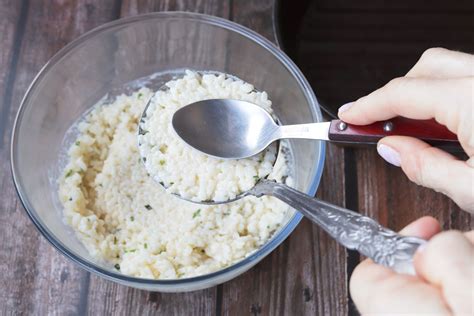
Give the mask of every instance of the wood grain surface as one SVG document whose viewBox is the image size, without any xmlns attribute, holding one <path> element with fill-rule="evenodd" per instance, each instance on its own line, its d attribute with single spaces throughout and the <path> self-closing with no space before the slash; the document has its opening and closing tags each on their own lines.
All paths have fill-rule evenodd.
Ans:
<svg viewBox="0 0 474 316">
<path fill-rule="evenodd" d="M 177 10 L 207 13 L 232 20 L 251 28 L 275 42 L 273 19 L 274 0 L 164 0 L 160 1 L 146 0 L 0 0 L 0 220 L 1 224 L 0 237 L 0 314 L 69 315 L 258 315 L 344 315 L 356 313 L 348 295 L 348 281 L 350 273 L 359 260 L 358 254 L 346 251 L 317 227 L 305 219 L 285 242 L 254 268 L 233 280 L 213 288 L 190 293 L 172 294 L 153 293 L 122 286 L 90 274 L 77 266 L 54 249 L 38 232 L 25 213 L 17 197 L 11 178 L 9 163 L 9 145 L 13 120 L 23 95 L 34 76 L 53 54 L 83 33 L 101 24 L 122 17 L 157 11 Z M 412 220 L 424 214 L 435 214 L 446 228 L 468 229 L 472 218 L 460 212 L 447 198 L 416 186 L 409 182 L 399 169 L 389 166 L 379 159 L 373 149 L 352 149 L 329 145 L 327 151 L 325 170 L 317 196 L 331 202 L 358 210 L 375 218 L 393 229 L 399 229 Z M 345 1 L 321 1 L 322 9 L 334 12 L 341 9 Z M 377 6 L 377 1 L 366 1 L 367 7 Z"/>
<path fill-rule="evenodd" d="M 356 99 L 380 87 L 393 78 L 404 75 L 416 62 L 423 52 L 430 47 L 442 47 L 474 53 L 474 2 L 464 0 L 452 2 L 437 0 L 430 1 L 429 8 L 423 0 L 393 1 L 303 0 L 297 4 L 289 0 L 280 0 L 277 17 L 280 21 L 280 42 L 310 81 L 321 104 L 334 116 L 339 106 Z M 344 186 L 346 206 L 376 219 L 382 224 L 394 230 L 399 230 L 412 221 L 425 215 L 431 215 L 438 219 L 444 229 L 471 230 L 474 226 L 474 217 L 461 210 L 446 196 L 410 182 L 400 169 L 384 162 L 377 154 L 375 148 L 344 148 L 345 161 Z M 350 252 L 347 263 L 349 274 L 360 256 Z M 355 307 L 349 303 L 349 314 L 357 313 Z"/>
</svg>

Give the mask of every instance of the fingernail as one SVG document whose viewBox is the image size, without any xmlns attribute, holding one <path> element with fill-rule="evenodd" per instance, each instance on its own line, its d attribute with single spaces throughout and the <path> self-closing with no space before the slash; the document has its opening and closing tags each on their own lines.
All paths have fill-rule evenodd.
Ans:
<svg viewBox="0 0 474 316">
<path fill-rule="evenodd" d="M 400 168 L 401 162 L 399 153 L 392 148 L 388 146 L 383 144 L 379 144 L 377 147 L 377 150 L 380 156 L 389 163 Z"/>
<path fill-rule="evenodd" d="M 341 106 L 338 110 L 338 114 L 339 114 L 348 110 L 354 103 L 355 102 L 350 102 L 348 103 L 347 103 Z"/>
</svg>

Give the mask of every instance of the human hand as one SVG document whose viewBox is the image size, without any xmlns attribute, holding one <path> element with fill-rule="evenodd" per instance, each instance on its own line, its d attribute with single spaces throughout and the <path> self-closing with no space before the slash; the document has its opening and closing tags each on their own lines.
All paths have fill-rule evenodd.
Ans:
<svg viewBox="0 0 474 316">
<path fill-rule="evenodd" d="M 474 100 L 474 56 L 439 48 L 434 48 L 426 51 L 412 69 L 403 77 L 392 80 L 388 84 L 372 93 L 340 108 L 339 117 L 346 122 L 358 125 L 364 125 L 398 116 L 421 120 L 433 118 L 458 136 L 460 143 L 469 157 L 468 161 L 462 161 L 443 151 L 433 147 L 420 140 L 402 136 L 393 136 L 382 138 L 377 147 L 379 154 L 388 162 L 403 169 L 409 179 L 420 185 L 431 188 L 450 197 L 464 210 L 474 213 L 474 193 L 473 189 L 474 173 L 474 118 L 473 114 Z"/>
<path fill-rule="evenodd" d="M 398 274 L 392 270 L 377 264 L 368 259 L 357 266 L 352 275 L 350 283 L 350 291 L 353 299 L 362 315 L 377 315 L 385 313 L 389 313 L 393 315 L 406 314 L 418 315 L 422 314 L 437 315 L 473 315 L 474 253 L 474 230 L 463 234 L 456 231 L 451 231 L 440 233 L 440 225 L 433 217 L 423 217 L 402 229 L 401 234 L 419 237 L 425 239 L 432 239 L 423 248 L 418 250 L 414 258 L 414 264 L 417 276 Z"/>
</svg>

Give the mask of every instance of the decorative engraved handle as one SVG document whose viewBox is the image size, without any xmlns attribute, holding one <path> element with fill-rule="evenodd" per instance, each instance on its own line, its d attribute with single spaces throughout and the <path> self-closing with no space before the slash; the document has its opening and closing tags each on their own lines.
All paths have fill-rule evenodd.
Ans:
<svg viewBox="0 0 474 316">
<path fill-rule="evenodd" d="M 344 208 L 311 197 L 285 185 L 268 180 L 261 180 L 249 193 L 256 196 L 269 195 L 273 196 L 293 207 L 322 228 L 346 248 L 356 250 L 379 264 L 386 266 L 400 273 L 415 274 L 413 266 L 413 256 L 417 248 L 427 242 L 419 238 L 402 236 L 382 226 L 374 220 L 370 218 Z"/>
</svg>

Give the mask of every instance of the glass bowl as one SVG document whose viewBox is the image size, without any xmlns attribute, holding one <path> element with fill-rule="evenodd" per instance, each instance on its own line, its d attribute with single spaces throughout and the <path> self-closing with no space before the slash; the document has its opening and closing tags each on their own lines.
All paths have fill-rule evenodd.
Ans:
<svg viewBox="0 0 474 316">
<path fill-rule="evenodd" d="M 26 92 L 16 118 L 11 143 L 11 167 L 16 188 L 23 205 L 31 219 L 48 241 L 67 257 L 87 270 L 115 282 L 141 289 L 166 292 L 190 291 L 210 287 L 231 279 L 246 271 L 260 261 L 288 237 L 303 217 L 297 212 L 290 212 L 286 221 L 268 242 L 259 249 L 239 262 L 213 273 L 196 277 L 172 280 L 155 280 L 132 277 L 118 273 L 108 264 L 97 260 L 90 256 L 71 230 L 63 221 L 62 208 L 58 200 L 56 179 L 64 163 L 60 153 L 71 143 L 67 136 L 72 125 L 97 102 L 106 95 L 112 100 L 114 95 L 126 92 L 140 84 L 156 87 L 168 80 L 177 69 L 211 70 L 232 74 L 254 85 L 258 89 L 268 92 L 276 114 L 283 124 L 308 123 L 322 120 L 319 105 L 307 81 L 291 60 L 274 45 L 253 31 L 223 19 L 200 14 L 177 12 L 160 12 L 118 20 L 101 26 L 85 34 L 62 49 L 43 67 Z M 290 142 L 296 188 L 314 195 L 321 176 L 324 160 L 324 142 L 299 140 Z M 149 77 L 144 81 L 139 78 Z"/>
</svg>

